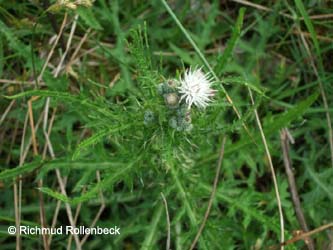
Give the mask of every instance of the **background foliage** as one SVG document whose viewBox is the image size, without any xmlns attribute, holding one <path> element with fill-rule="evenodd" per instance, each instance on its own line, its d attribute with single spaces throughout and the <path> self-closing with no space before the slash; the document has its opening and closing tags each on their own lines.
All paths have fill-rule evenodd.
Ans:
<svg viewBox="0 0 333 250">
<path fill-rule="evenodd" d="M 55 226 L 69 225 L 68 204 L 77 225 L 90 226 L 96 218 L 96 225 L 103 227 L 120 226 L 121 236 L 89 236 L 81 249 L 166 249 L 168 222 L 161 193 L 165 196 L 170 219 L 171 249 L 188 249 L 202 223 L 209 199 L 223 136 L 227 137 L 219 184 L 208 220 L 198 242 L 197 249 L 265 249 L 280 242 L 280 225 L 276 199 L 269 163 L 255 118 L 254 111 L 258 110 L 276 173 L 284 217 L 286 239 L 292 238 L 294 231 L 301 228 L 295 214 L 284 166 L 280 135 L 282 129 L 287 128 L 296 143 L 290 145 L 289 152 L 302 207 L 309 229 L 314 229 L 332 221 L 332 180 L 333 174 L 331 140 L 332 93 L 332 4 L 328 1 L 247 1 L 163 1 L 52 1 L 0 1 L 0 108 L 2 116 L 0 122 L 0 249 L 13 249 L 21 244 L 22 249 L 45 248 L 42 238 L 36 235 L 22 236 L 19 241 L 7 233 L 7 227 L 15 224 L 20 216 L 22 225 L 41 225 L 40 211 L 45 211 L 45 223 L 49 228 L 56 217 Z M 212 104 L 205 110 L 192 109 L 193 128 L 190 132 L 178 131 L 168 125 L 174 111 L 167 108 L 156 86 L 170 78 L 179 78 L 187 67 L 204 66 L 205 73 L 212 69 L 216 77 L 214 87 L 218 91 Z M 49 249 L 77 249 L 76 241 L 67 235 L 54 235 Z M 331 249 L 333 234 L 328 230 L 313 235 L 315 249 Z M 308 249 L 303 240 L 286 246 L 286 249 Z M 52 49 L 64 21 L 63 32 L 56 46 Z M 250 104 L 249 88 L 255 97 L 255 105 Z M 154 114 L 151 122 L 145 121 L 147 112 Z M 234 106 L 240 111 L 241 119 L 236 116 Z M 233 100 L 233 106 L 227 101 L 226 94 Z"/>
</svg>

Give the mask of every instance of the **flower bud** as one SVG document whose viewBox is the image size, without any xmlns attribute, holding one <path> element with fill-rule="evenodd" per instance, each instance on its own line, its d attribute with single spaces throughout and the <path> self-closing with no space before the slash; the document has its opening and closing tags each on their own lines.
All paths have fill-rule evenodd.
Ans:
<svg viewBox="0 0 333 250">
<path fill-rule="evenodd" d="M 170 108 L 174 108 L 178 107 L 179 101 L 179 96 L 175 93 L 167 93 L 169 94 L 165 94 L 164 97 L 165 102 Z"/>
<path fill-rule="evenodd" d="M 144 114 L 144 124 L 146 125 L 150 125 L 155 119 L 154 113 L 150 110 L 146 110 Z"/>
</svg>

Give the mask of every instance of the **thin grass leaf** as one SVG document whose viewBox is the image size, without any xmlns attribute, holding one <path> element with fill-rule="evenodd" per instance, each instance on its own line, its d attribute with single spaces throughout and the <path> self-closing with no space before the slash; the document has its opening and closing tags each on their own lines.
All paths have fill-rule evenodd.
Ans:
<svg viewBox="0 0 333 250">
<path fill-rule="evenodd" d="M 77 11 L 79 15 L 84 21 L 88 26 L 96 30 L 103 30 L 102 26 L 96 18 L 92 10 L 92 8 L 80 7 L 78 7 L 76 11 Z"/>
<path fill-rule="evenodd" d="M 300 0 L 295 0 L 295 3 L 297 7 L 304 19 L 304 21 L 310 33 L 312 41 L 313 41 L 315 48 L 317 56 L 321 59 L 319 60 L 322 61 L 321 58 L 321 53 L 319 44 L 315 30 L 310 18 L 306 10 L 302 1 Z"/>
<path fill-rule="evenodd" d="M 239 11 L 236 23 L 233 29 L 232 35 L 228 42 L 226 47 L 222 55 L 222 56 L 217 59 L 217 63 L 214 69 L 215 72 L 217 72 L 217 76 L 220 77 L 222 76 L 223 70 L 228 59 L 230 58 L 233 51 L 237 43 L 237 41 L 241 34 L 241 30 L 242 28 L 245 11 L 246 10 L 243 6 Z"/>
<path fill-rule="evenodd" d="M 253 83 L 250 83 L 250 82 L 244 79 L 237 77 L 225 77 L 227 78 L 223 78 L 222 82 L 227 83 L 235 83 L 243 85 L 250 88 L 252 90 L 256 92 L 261 96 L 263 96 L 267 98 L 269 98 L 270 97 L 266 96 L 264 90 L 260 89 L 261 88 L 257 86 Z"/>
</svg>

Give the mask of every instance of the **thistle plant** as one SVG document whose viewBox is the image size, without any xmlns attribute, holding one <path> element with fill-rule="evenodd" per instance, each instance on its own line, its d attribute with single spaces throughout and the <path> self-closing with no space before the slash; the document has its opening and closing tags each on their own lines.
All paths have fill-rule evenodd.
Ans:
<svg viewBox="0 0 333 250">
<path fill-rule="evenodd" d="M 170 79 L 162 83 L 157 86 L 157 92 L 164 98 L 165 104 L 168 109 L 174 110 L 173 115 L 169 120 L 169 126 L 179 131 L 184 131 L 188 132 L 192 130 L 193 126 L 191 122 L 191 108 L 194 106 L 202 110 L 206 108 L 214 95 L 215 91 L 211 88 L 212 80 L 209 73 L 204 75 L 201 68 L 196 67 L 192 72 L 191 68 L 185 70 L 184 75 L 181 79 Z"/>
</svg>

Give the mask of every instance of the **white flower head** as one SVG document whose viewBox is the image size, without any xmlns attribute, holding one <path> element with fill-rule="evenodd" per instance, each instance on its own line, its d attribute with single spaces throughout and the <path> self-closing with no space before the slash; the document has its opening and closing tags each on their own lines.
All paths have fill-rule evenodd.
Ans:
<svg viewBox="0 0 333 250">
<path fill-rule="evenodd" d="M 204 108 L 208 105 L 211 100 L 211 97 L 214 96 L 215 90 L 211 88 L 212 82 L 210 73 L 204 74 L 200 68 L 196 68 L 193 70 L 190 68 L 185 71 L 183 78 L 180 79 L 180 85 L 178 88 L 181 95 L 181 100 L 185 100 L 189 108 L 194 104 L 196 106 L 200 108 Z"/>
</svg>

